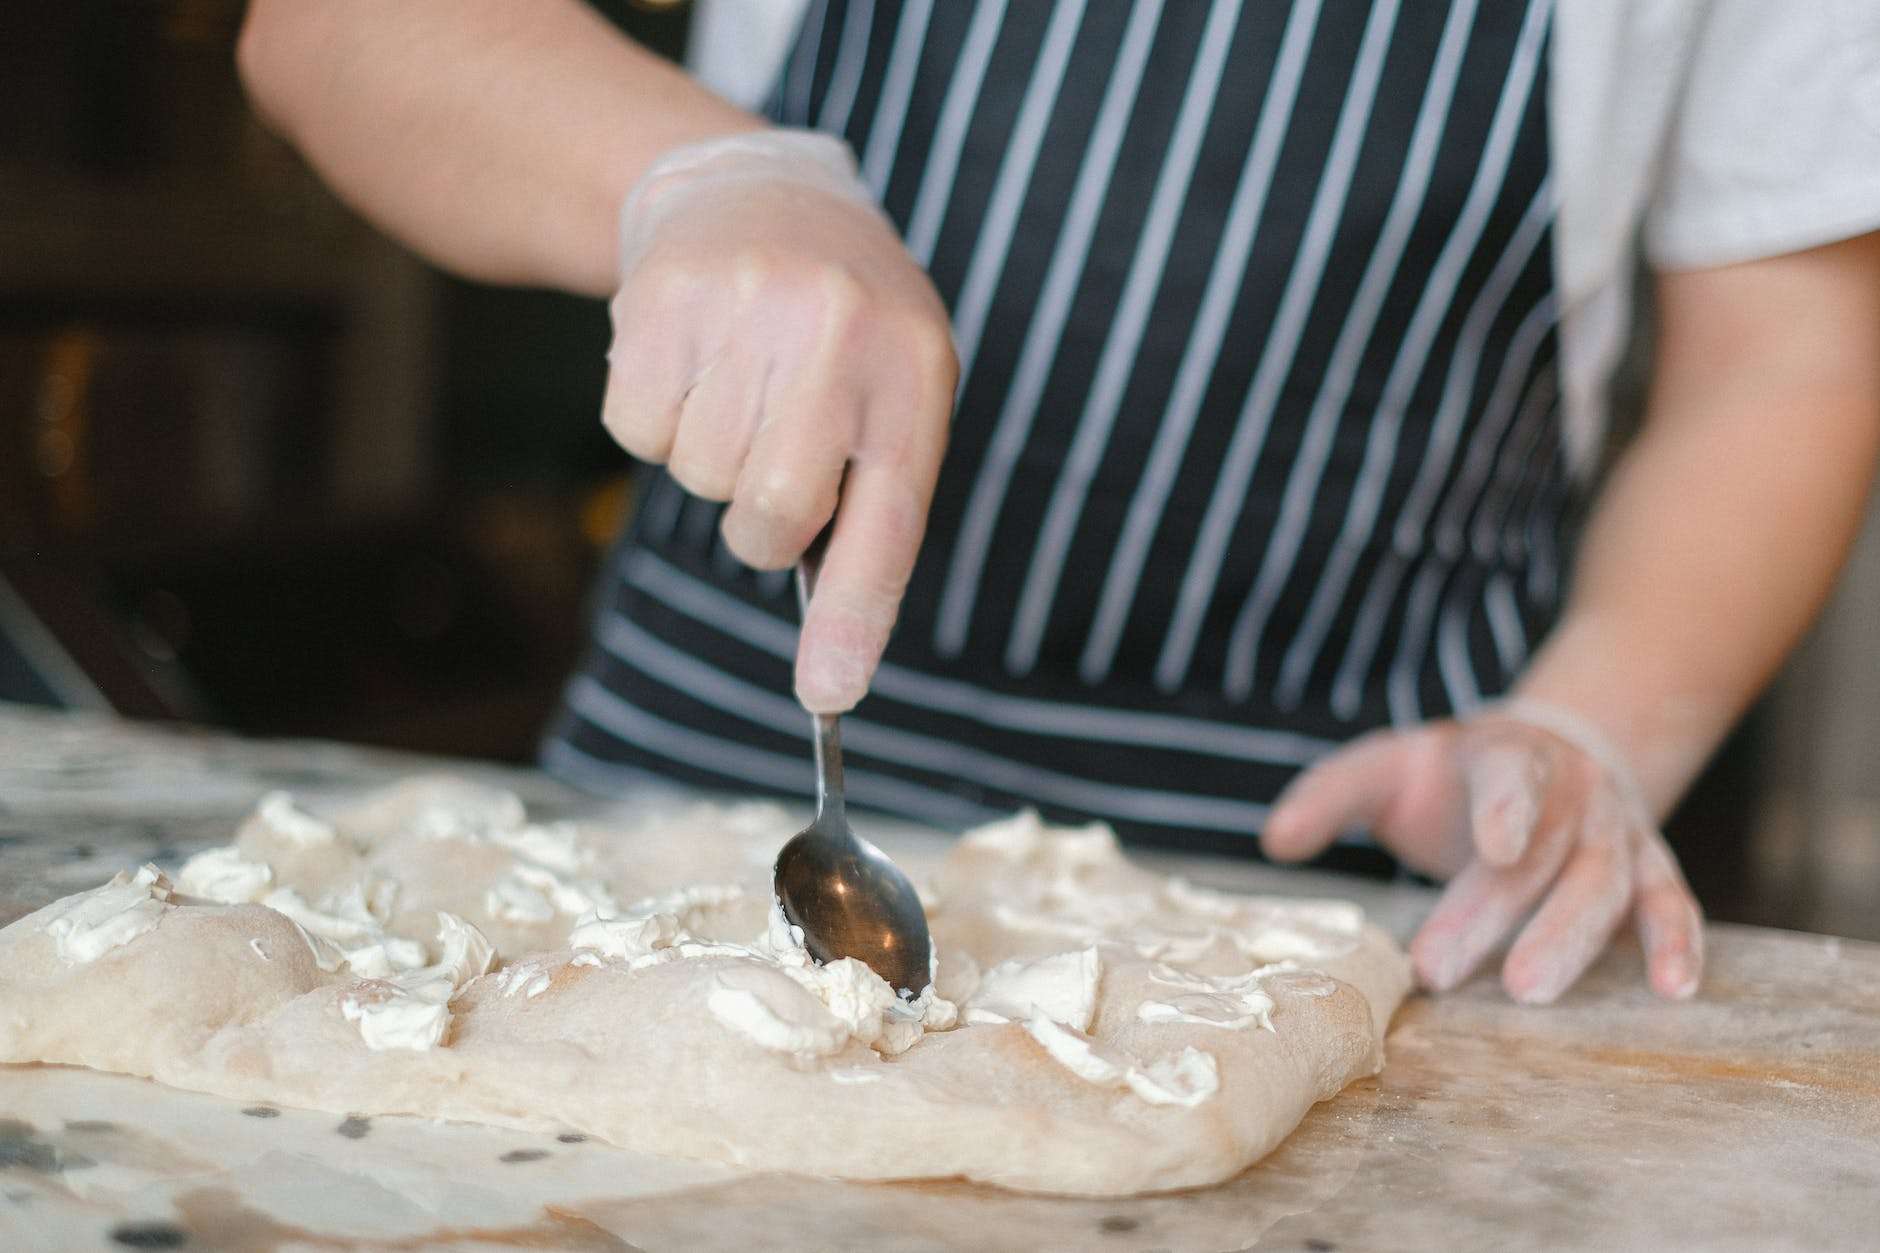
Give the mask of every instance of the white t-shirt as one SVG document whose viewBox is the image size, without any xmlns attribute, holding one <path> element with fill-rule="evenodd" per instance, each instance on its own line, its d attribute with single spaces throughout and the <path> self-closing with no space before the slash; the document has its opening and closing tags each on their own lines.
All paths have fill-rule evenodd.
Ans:
<svg viewBox="0 0 1880 1253">
<path fill-rule="evenodd" d="M 1792 252 L 1880 229 L 1880 0 L 1557 0 L 1549 101 L 1551 154 L 1561 195 L 1554 239 L 1556 280 L 1562 300 L 1564 435 L 1571 464 L 1583 475 L 1593 468 L 1606 422 L 1607 387 L 1632 325 L 1631 277 L 1640 251 L 1655 269 L 1687 269 L 1717 266 Z M 702 81 L 747 107 L 761 100 L 781 63 L 808 0 L 699 0 L 689 61 Z"/>
<path fill-rule="evenodd" d="M 1654 269 L 1690 269 L 1718 266 L 1801 250 L 1880 229 L 1880 4 L 1873 0 L 1558 0 L 1549 102 L 1551 155 L 1562 191 L 1554 242 L 1556 277 L 1563 301 L 1562 338 L 1565 435 L 1573 464 L 1583 472 L 1592 467 L 1604 427 L 1607 385 L 1631 326 L 1631 276 L 1639 247 Z"/>
</svg>

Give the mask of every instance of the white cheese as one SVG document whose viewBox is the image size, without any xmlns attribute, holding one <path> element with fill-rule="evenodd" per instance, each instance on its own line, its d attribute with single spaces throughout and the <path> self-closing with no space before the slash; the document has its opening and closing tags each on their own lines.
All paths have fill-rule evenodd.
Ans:
<svg viewBox="0 0 1880 1253">
<path fill-rule="evenodd" d="M 1218 1064 L 1212 1055 L 1187 1046 L 1180 1054 L 1140 1063 L 1117 1047 L 1106 1045 L 1077 1030 L 1035 1013 L 1025 1024 L 1026 1030 L 1060 1066 L 1097 1087 L 1124 1087 L 1149 1104 L 1196 1106 L 1213 1096 L 1219 1089 Z"/>
<path fill-rule="evenodd" d="M 259 901 L 267 892 L 273 880 L 273 871 L 267 863 L 247 860 L 235 846 L 205 850 L 191 857 L 182 866 L 176 880 L 176 888 L 185 895 L 226 904 L 239 904 Z"/>
<path fill-rule="evenodd" d="M 346 1020 L 356 1023 L 362 1039 L 371 1050 L 402 1049 L 424 1051 L 440 1044 L 450 1025 L 449 1003 L 468 982 L 489 971 L 495 956 L 493 947 L 477 928 L 452 914 L 439 912 L 436 942 L 442 955 L 435 964 L 370 980 L 343 995 L 339 1006 Z"/>
<path fill-rule="evenodd" d="M 984 972 L 975 991 L 960 1007 L 963 1020 L 970 1024 L 992 1024 L 1025 1020 L 1035 1014 L 1087 1031 L 1096 1006 L 1101 967 L 1098 949 L 1094 946 L 1035 959 L 1011 959 Z"/>
<path fill-rule="evenodd" d="M 275 790 L 262 797 L 257 809 L 257 817 L 272 832 L 300 847 L 311 847 L 334 843 L 338 832 L 333 826 L 298 807 L 289 793 Z"/>
<path fill-rule="evenodd" d="M 170 905 L 172 883 L 155 865 L 146 863 L 133 875 L 121 871 L 102 887 L 70 897 L 37 925 L 53 939 L 58 957 L 70 964 L 90 963 L 114 948 L 126 945 L 155 928 Z"/>
</svg>

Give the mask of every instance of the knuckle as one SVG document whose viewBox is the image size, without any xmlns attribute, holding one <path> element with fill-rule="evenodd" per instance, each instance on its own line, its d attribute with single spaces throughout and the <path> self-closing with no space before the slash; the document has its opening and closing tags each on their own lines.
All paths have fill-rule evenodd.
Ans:
<svg viewBox="0 0 1880 1253">
<path fill-rule="evenodd" d="M 798 477 L 779 465 L 764 465 L 747 469 L 746 477 L 740 488 L 740 502 L 746 505 L 758 517 L 771 520 L 780 520 L 789 516 L 802 496 L 806 485 Z"/>
<path fill-rule="evenodd" d="M 1369 733 L 1352 744 L 1352 751 L 1367 750 L 1380 754 L 1385 751 L 1395 751 L 1401 754 L 1406 776 L 1411 780 L 1433 787 L 1447 780 L 1453 768 L 1454 746 L 1450 737 L 1436 728 L 1406 731 L 1384 728 Z"/>
<path fill-rule="evenodd" d="M 651 464 L 661 463 L 668 458 L 672 449 L 673 435 L 672 422 L 626 396 L 609 401 L 603 408 L 602 425 L 612 438 L 632 457 Z"/>
<path fill-rule="evenodd" d="M 723 502 L 730 499 L 735 477 L 718 458 L 696 452 L 683 445 L 672 449 L 667 471 L 690 493 L 704 499 Z"/>
<path fill-rule="evenodd" d="M 791 554 L 769 533 L 756 524 L 741 520 L 745 517 L 734 507 L 727 511 L 721 523 L 720 532 L 728 549 L 743 564 L 754 570 L 774 570 L 787 568 L 801 554 Z"/>
<path fill-rule="evenodd" d="M 829 516 L 833 505 L 832 495 L 783 471 L 772 469 L 762 472 L 750 491 L 751 505 L 754 515 L 763 520 L 773 529 L 795 538 L 800 537 L 807 541 Z"/>
<path fill-rule="evenodd" d="M 859 277 L 845 265 L 826 263 L 816 267 L 805 281 L 806 289 L 826 324 L 837 329 L 850 327 L 863 321 L 869 302 L 868 292 Z"/>
<path fill-rule="evenodd" d="M 688 302 L 701 281 L 697 264 L 679 256 L 670 248 L 655 247 L 641 259 L 623 284 L 616 303 L 628 309 L 636 308 L 663 313 Z"/>
<path fill-rule="evenodd" d="M 944 321 L 922 314 L 916 318 L 903 334 L 905 342 L 903 353 L 923 393 L 943 397 L 949 406 L 958 384 L 960 365 L 958 354 L 949 329 Z"/>
<path fill-rule="evenodd" d="M 745 247 L 733 254 L 725 263 L 725 270 L 719 281 L 741 302 L 750 302 L 774 281 L 778 271 L 778 264 L 769 251 L 754 247 Z"/>
<path fill-rule="evenodd" d="M 745 565 L 758 570 L 786 569 L 800 557 L 807 544 L 793 542 L 786 533 L 757 519 L 734 503 L 725 516 L 721 530 L 727 546 Z"/>
<path fill-rule="evenodd" d="M 624 429 L 610 424 L 608 429 L 622 449 L 635 459 L 648 464 L 655 465 L 665 462 L 670 454 L 670 439 L 639 428 Z"/>
<path fill-rule="evenodd" d="M 860 350 L 874 320 L 870 293 L 862 279 L 842 262 L 817 258 L 793 258 L 768 266 L 762 285 L 763 303 L 780 321 L 799 330 L 803 336 L 851 352 Z"/>
<path fill-rule="evenodd" d="M 806 492 L 786 476 L 768 471 L 758 483 L 740 482 L 724 522 L 724 533 L 728 547 L 747 564 L 759 569 L 784 568 L 796 560 L 821 528 L 831 511 L 821 507 L 817 496 Z"/>
</svg>

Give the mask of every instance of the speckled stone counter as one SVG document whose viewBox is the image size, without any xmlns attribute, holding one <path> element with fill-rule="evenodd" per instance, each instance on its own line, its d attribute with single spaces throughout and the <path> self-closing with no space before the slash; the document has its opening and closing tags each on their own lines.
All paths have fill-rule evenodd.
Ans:
<svg viewBox="0 0 1880 1253">
<path fill-rule="evenodd" d="M 533 1135 L 399 1117 L 361 1118 L 236 1104 L 132 1079 L 63 1068 L 0 1066 L 0 1250 L 189 1249 L 1101 1249 L 1872 1249 L 1880 1246 L 1880 945 L 1740 927 L 1713 928 L 1709 978 L 1694 1004 L 1666 1007 L 1643 988 L 1636 949 L 1620 946 L 1560 1006 L 1535 1011 L 1510 1005 L 1487 976 L 1443 999 L 1415 998 L 1395 1018 L 1386 1070 L 1317 1108 L 1276 1154 L 1229 1185 L 1203 1192 L 1106 1203 L 1022 1197 L 956 1184 L 872 1186 L 738 1172 L 635 1155 L 575 1136 Z M 145 859 L 173 866 L 195 848 L 224 841 L 261 792 L 280 786 L 317 800 L 366 789 L 440 762 L 324 744 L 260 743 L 0 707 L 0 924 Z M 1158 859 L 1207 884 L 1256 890 L 1350 895 L 1406 937 L 1431 901 L 1425 891 L 1209 861 Z M 532 809 L 554 816 L 593 807 L 538 775 L 449 764 L 519 791 Z M 938 842 L 889 823 L 861 824 L 906 862 L 933 857 Z"/>
</svg>

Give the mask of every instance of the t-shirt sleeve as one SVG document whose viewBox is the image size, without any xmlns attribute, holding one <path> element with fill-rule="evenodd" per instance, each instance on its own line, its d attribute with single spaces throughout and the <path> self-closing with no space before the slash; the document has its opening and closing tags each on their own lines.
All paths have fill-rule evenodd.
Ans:
<svg viewBox="0 0 1880 1253">
<path fill-rule="evenodd" d="M 1645 222 L 1645 247 L 1652 264 L 1667 269 L 1701 268 L 1793 252 L 1880 229 L 1880 3 L 1875 0 L 1711 0 L 1699 25 L 1684 89 Z"/>
</svg>

